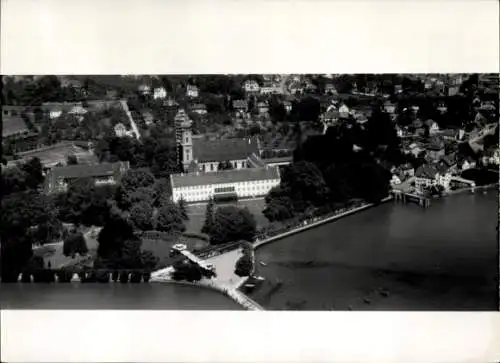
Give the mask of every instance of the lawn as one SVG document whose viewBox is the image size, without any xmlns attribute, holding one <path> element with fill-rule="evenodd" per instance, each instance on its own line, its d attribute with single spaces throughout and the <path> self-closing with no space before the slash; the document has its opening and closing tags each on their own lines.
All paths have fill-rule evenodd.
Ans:
<svg viewBox="0 0 500 363">
<path fill-rule="evenodd" d="M 193 205 L 188 205 L 188 210 L 189 220 L 186 224 L 186 230 L 189 232 L 194 232 L 198 233 L 200 232 L 205 220 L 206 208 L 206 204 L 195 204 Z M 254 216 L 256 220 L 258 229 L 268 225 L 269 223 L 268 221 L 262 213 L 262 211 L 265 207 L 265 203 L 264 199 L 251 199 L 247 200 L 242 200 L 238 201 L 235 205 L 239 207 L 247 207 Z M 223 206 L 223 204 L 219 204 L 218 207 Z"/>
</svg>

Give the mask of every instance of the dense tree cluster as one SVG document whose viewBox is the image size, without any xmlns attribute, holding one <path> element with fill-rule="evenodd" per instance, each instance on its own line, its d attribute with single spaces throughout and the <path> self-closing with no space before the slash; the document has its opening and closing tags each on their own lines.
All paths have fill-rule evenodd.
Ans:
<svg viewBox="0 0 500 363">
<path fill-rule="evenodd" d="M 205 222 L 201 232 L 210 235 L 210 244 L 217 245 L 240 240 L 251 241 L 254 239 L 256 232 L 256 222 L 252 213 L 246 208 L 241 208 L 232 205 L 215 208 L 214 202 L 210 200 L 207 206 Z"/>
<path fill-rule="evenodd" d="M 379 110 L 374 110 L 372 116 L 364 126 L 347 121 L 328 129 L 325 135 L 310 137 L 296 150 L 293 163 L 286 168 L 282 176 L 280 185 L 272 189 L 266 197 L 266 208 L 263 212 L 269 220 L 285 220 L 317 208 L 346 202 L 352 199 L 360 198 L 370 202 L 378 202 L 389 194 L 389 181 L 391 177 L 387 165 L 397 165 L 404 161 L 400 149 L 399 139 L 388 115 Z"/>
<path fill-rule="evenodd" d="M 2 169 L 0 190 L 2 198 L 1 202 L 0 225 L 1 251 L 2 262 L 1 267 L 2 281 L 8 281 L 17 278 L 17 274 L 28 264 L 33 255 L 33 244 L 44 244 L 61 237 L 63 232 L 63 226 L 58 217 L 58 210 L 52 199 L 40 192 L 44 178 L 42 171 L 42 166 L 39 159 L 35 158 L 25 163 L 6 169 Z"/>
</svg>

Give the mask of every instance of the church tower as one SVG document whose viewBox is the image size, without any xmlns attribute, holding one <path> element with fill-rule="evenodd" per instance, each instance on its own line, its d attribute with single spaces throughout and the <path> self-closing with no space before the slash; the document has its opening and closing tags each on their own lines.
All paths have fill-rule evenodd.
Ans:
<svg viewBox="0 0 500 363">
<path fill-rule="evenodd" d="M 189 166 L 193 160 L 193 148 L 192 137 L 191 122 L 186 122 L 188 123 L 183 123 L 182 132 L 181 149 L 182 161 L 182 165 L 185 172 L 186 172 Z"/>
</svg>

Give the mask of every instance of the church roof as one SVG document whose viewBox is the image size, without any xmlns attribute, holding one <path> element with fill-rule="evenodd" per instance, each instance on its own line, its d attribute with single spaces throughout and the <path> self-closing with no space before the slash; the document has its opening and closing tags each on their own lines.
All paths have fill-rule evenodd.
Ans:
<svg viewBox="0 0 500 363">
<path fill-rule="evenodd" d="M 231 138 L 233 139 L 228 139 L 213 141 L 205 139 L 193 139 L 193 149 L 194 159 L 198 161 L 198 163 L 209 162 L 218 162 L 238 160 L 244 160 L 254 153 L 258 153 L 258 144 L 256 138 L 242 139 Z"/>
</svg>

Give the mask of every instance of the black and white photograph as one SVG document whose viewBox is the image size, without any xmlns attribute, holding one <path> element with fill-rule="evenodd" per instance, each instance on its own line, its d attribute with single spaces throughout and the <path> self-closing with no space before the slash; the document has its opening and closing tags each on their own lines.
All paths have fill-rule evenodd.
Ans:
<svg viewBox="0 0 500 363">
<path fill-rule="evenodd" d="M 498 124 L 499 74 L 473 73 L 251 74 L 69 75 L 3 75 L 2 80 L 1 267 L 0 305 L 7 309 L 95 309 L 361 311 L 498 311 L 498 188 L 500 157 Z"/>
</svg>

